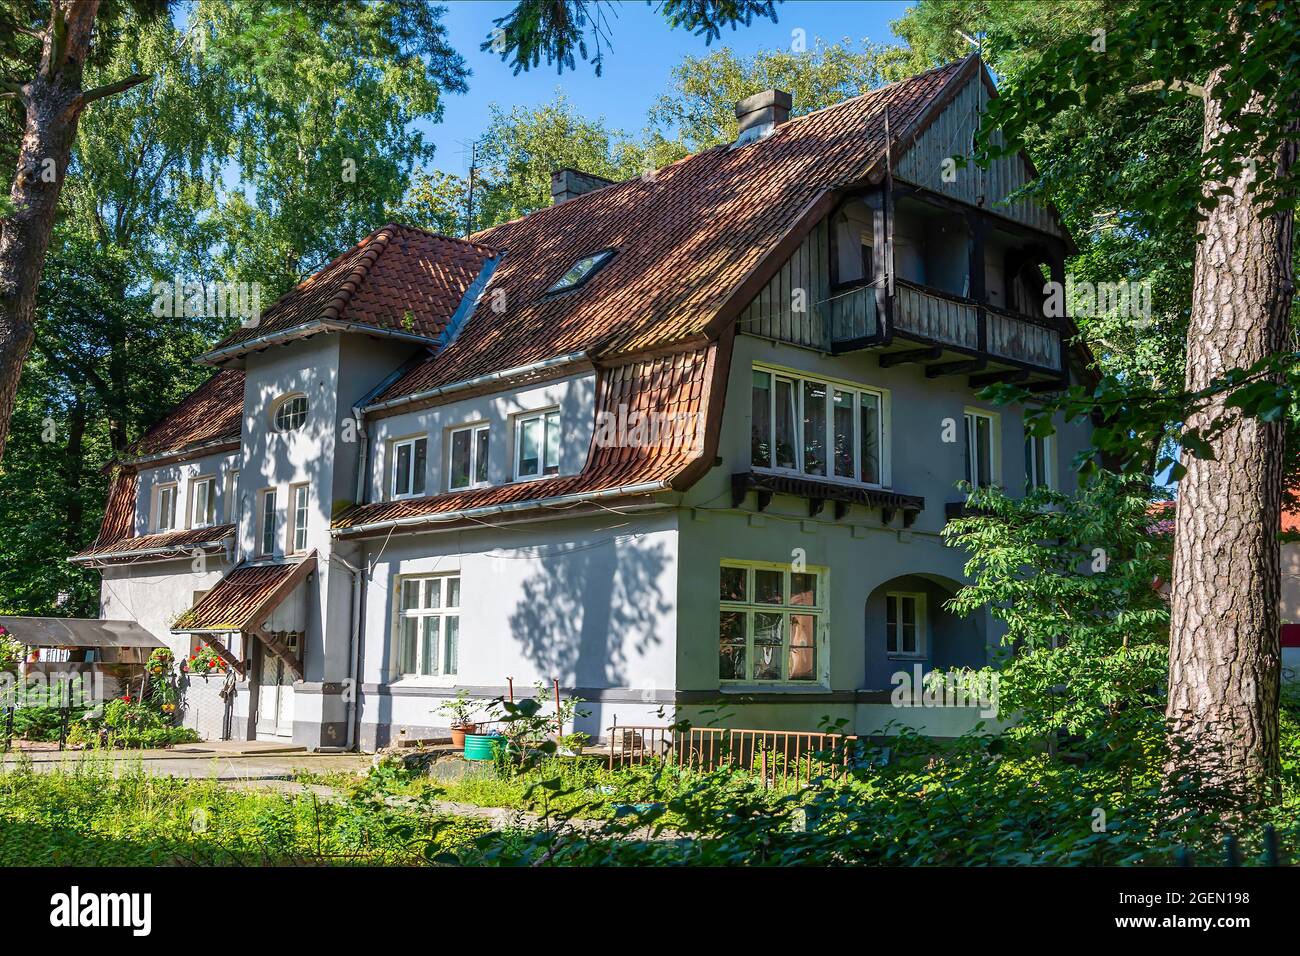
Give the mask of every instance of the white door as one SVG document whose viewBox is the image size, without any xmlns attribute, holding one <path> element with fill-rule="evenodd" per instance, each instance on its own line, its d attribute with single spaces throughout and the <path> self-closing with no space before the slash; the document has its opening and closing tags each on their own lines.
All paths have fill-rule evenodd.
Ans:
<svg viewBox="0 0 1300 956">
<path fill-rule="evenodd" d="M 256 728 L 258 737 L 293 737 L 293 674 L 275 654 L 263 650 L 259 678 L 257 723 Z"/>
</svg>

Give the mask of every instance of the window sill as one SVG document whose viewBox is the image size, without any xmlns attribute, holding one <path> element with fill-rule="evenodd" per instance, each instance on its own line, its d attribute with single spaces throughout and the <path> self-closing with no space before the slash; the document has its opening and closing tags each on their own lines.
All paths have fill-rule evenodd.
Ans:
<svg viewBox="0 0 1300 956">
<path fill-rule="evenodd" d="M 827 693 L 830 689 L 827 683 L 811 682 L 763 682 L 721 682 L 719 689 L 722 693 L 743 694 L 769 692 L 820 694 Z"/>
<path fill-rule="evenodd" d="M 519 484 L 536 482 L 554 480 L 564 476 L 559 473 L 554 474 L 533 476 L 516 476 L 509 484 Z"/>
<path fill-rule="evenodd" d="M 797 478 L 810 481 L 831 483 L 851 488 L 857 488 L 881 491 L 890 491 L 893 486 L 876 483 L 865 482 L 841 476 L 829 476 L 812 474 L 791 469 L 775 468 L 751 464 L 752 472 L 756 474 Z"/>
<path fill-rule="evenodd" d="M 464 486 L 454 487 L 449 486 L 448 493 L 461 493 L 485 489 L 493 487 L 490 482 L 482 482 Z"/>
<path fill-rule="evenodd" d="M 913 654 L 894 652 L 886 652 L 886 658 L 890 660 L 915 661 L 922 662 L 928 660 L 928 655 L 923 653 Z"/>
<path fill-rule="evenodd" d="M 411 675 L 401 676 L 399 675 L 389 680 L 389 686 L 400 687 L 417 687 L 440 688 L 453 687 L 457 685 L 458 675 L 425 676 Z"/>
</svg>

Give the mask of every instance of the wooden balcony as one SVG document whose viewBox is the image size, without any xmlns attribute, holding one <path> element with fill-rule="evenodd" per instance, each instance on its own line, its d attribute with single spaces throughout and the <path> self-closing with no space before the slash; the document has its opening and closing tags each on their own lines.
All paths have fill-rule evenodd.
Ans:
<svg viewBox="0 0 1300 956">
<path fill-rule="evenodd" d="M 866 286 L 832 297 L 832 349 L 841 352 L 869 346 L 893 345 L 896 350 L 882 355 L 882 364 L 887 366 L 904 361 L 941 360 L 946 354 L 960 361 L 946 361 L 928 368 L 970 372 L 986 366 L 1014 372 L 1059 376 L 1062 371 L 1062 328 L 1049 319 L 1022 315 L 903 280 L 896 280 L 889 335 L 880 335 L 881 323 L 877 320 L 875 290 Z M 915 342 L 925 348 L 904 348 L 899 339 Z"/>
</svg>

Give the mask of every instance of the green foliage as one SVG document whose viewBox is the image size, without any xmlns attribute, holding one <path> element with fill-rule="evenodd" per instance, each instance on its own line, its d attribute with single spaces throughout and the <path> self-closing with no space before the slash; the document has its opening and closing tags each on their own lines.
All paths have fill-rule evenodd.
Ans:
<svg viewBox="0 0 1300 956">
<path fill-rule="evenodd" d="M 1103 472 L 1072 496 L 1041 488 L 1021 498 L 1011 498 L 998 489 L 981 489 L 971 494 L 968 505 L 978 513 L 949 522 L 942 533 L 947 544 L 971 554 L 964 570 L 970 580 L 947 605 L 958 614 L 989 612 L 1006 625 L 1001 660 L 995 662 L 1001 715 L 1018 721 L 1009 733 L 1031 739 L 1064 730 L 1085 737 L 1088 747 L 1110 746 L 1118 735 L 1139 735 L 1159 725 L 1164 705 L 1159 688 L 1167 668 L 1169 612 L 1158 586 L 1170 579 L 1171 544 L 1150 511 L 1150 489 L 1141 479 L 1126 479 Z"/>
<path fill-rule="evenodd" d="M 686 56 L 673 70 L 669 88 L 650 109 L 645 147 L 662 165 L 691 153 L 734 141 L 738 130 L 735 108 L 736 102 L 762 89 L 777 88 L 793 94 L 793 115 L 802 115 L 864 93 L 904 75 L 905 52 L 897 47 L 864 40 L 858 50 L 848 38 L 828 45 L 819 40 L 806 50 L 764 50 L 743 58 L 726 46 L 704 57 Z"/>
<path fill-rule="evenodd" d="M 575 53 L 585 61 L 590 59 L 598 76 L 602 73 L 604 48 L 610 45 L 609 28 L 610 6 L 606 0 L 520 0 L 508 15 L 493 20 L 495 30 L 479 49 L 498 53 L 503 62 L 510 62 L 515 74 L 537 67 L 544 57 L 548 65 L 555 64 L 558 73 L 575 68 Z M 750 25 L 755 17 L 777 20 L 774 0 L 660 0 L 656 3 L 648 0 L 646 4 L 658 6 L 671 28 L 684 28 L 705 39 L 706 45 L 720 37 L 722 28 Z"/>
<path fill-rule="evenodd" d="M 109 749 L 132 748 L 161 748 L 175 744 L 197 742 L 200 738 L 192 729 L 172 726 L 170 714 L 164 714 L 156 704 L 126 696 L 108 702 L 99 716 L 87 716 L 77 723 L 74 734 L 70 734 L 69 741 L 73 746 L 94 746 L 99 743 Z"/>
<path fill-rule="evenodd" d="M 16 674 L 19 666 L 25 655 L 25 647 L 13 637 L 4 627 L 0 625 L 0 675 L 7 674 Z"/>
<path fill-rule="evenodd" d="M 139 766 L 115 773 L 111 764 L 89 756 L 70 769 L 36 773 L 23 764 L 0 772 L 0 866 L 316 865 L 408 865 L 425 863 L 427 857 L 455 850 L 489 829 L 485 821 L 459 819 L 425 813 L 420 806 L 397 808 L 388 806 L 372 792 L 339 801 L 323 801 L 312 795 L 286 796 L 229 790 L 212 781 L 174 779 L 145 773 Z"/>
</svg>

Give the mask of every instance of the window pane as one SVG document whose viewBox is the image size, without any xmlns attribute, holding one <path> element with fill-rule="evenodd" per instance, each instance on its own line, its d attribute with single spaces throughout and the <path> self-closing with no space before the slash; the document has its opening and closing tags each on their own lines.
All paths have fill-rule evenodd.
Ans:
<svg viewBox="0 0 1300 956">
<path fill-rule="evenodd" d="M 1024 452 L 1024 460 L 1026 480 L 1026 488 L 1031 489 L 1037 487 L 1036 474 L 1034 468 L 1034 451 L 1033 449 L 1034 441 L 1033 437 L 1027 435 L 1025 439 Z"/>
<path fill-rule="evenodd" d="M 781 676 L 781 658 L 783 642 L 782 628 L 783 614 L 756 613 L 754 623 L 754 650 L 753 679 L 758 680 L 779 680 Z"/>
<path fill-rule="evenodd" d="M 991 420 L 980 415 L 976 419 L 977 444 L 979 455 L 978 459 L 979 477 L 979 483 L 982 488 L 991 485 Z"/>
<path fill-rule="evenodd" d="M 427 455 L 427 439 L 422 438 L 415 441 L 414 446 L 415 450 L 411 486 L 412 494 L 423 494 L 425 490 L 425 482 Z"/>
<path fill-rule="evenodd" d="M 447 595 L 446 606 L 450 608 L 460 607 L 460 579 L 456 577 L 447 578 Z"/>
<path fill-rule="evenodd" d="M 450 488 L 455 489 L 467 487 L 470 483 L 471 432 L 467 430 L 452 432 L 451 441 Z"/>
<path fill-rule="evenodd" d="M 790 616 L 790 642 L 787 671 L 789 680 L 814 680 L 816 672 L 815 660 L 816 630 L 817 619 L 814 615 L 796 614 Z"/>
<path fill-rule="evenodd" d="M 771 467 L 771 377 L 768 372 L 753 372 L 752 389 L 751 459 L 752 465 L 760 467 Z"/>
<path fill-rule="evenodd" d="M 546 445 L 544 474 L 558 474 L 560 457 L 560 424 L 558 411 L 545 415 Z"/>
<path fill-rule="evenodd" d="M 826 475 L 826 430 L 827 426 L 826 393 L 826 385 L 814 382 L 803 382 L 804 417 L 803 426 L 804 470 L 807 474 Z"/>
<path fill-rule="evenodd" d="M 816 606 L 816 573 L 791 573 L 791 582 L 790 605 Z"/>
<path fill-rule="evenodd" d="M 720 599 L 724 601 L 743 602 L 746 598 L 746 569 L 740 568 L 722 567 L 720 576 L 721 580 L 720 593 Z"/>
<path fill-rule="evenodd" d="M 905 597 L 900 599 L 902 607 L 902 621 L 904 625 L 914 624 L 916 619 L 916 603 L 914 598 Z"/>
<path fill-rule="evenodd" d="M 442 618 L 432 615 L 422 618 L 423 632 L 421 663 L 420 674 L 425 675 L 437 675 L 439 671 L 439 661 L 438 650 L 440 625 Z"/>
<path fill-rule="evenodd" d="M 890 594 L 886 599 L 887 643 L 887 651 L 896 653 L 898 649 L 897 622 L 897 599 Z"/>
<path fill-rule="evenodd" d="M 784 599 L 783 592 L 783 572 L 759 569 L 755 571 L 755 602 L 763 604 L 782 604 Z"/>
<path fill-rule="evenodd" d="M 268 492 L 263 497 L 263 521 L 262 554 L 272 554 L 275 550 L 276 508 L 276 493 Z"/>
<path fill-rule="evenodd" d="M 475 457 L 474 481 L 478 484 L 486 484 L 488 480 L 489 429 L 481 428 L 475 434 L 475 440 L 476 444 Z"/>
<path fill-rule="evenodd" d="M 916 640 L 916 628 L 915 624 L 904 623 L 901 628 L 902 636 L 902 653 L 915 653 L 917 649 Z"/>
<path fill-rule="evenodd" d="M 854 398 L 853 393 L 835 390 L 833 398 L 834 474 L 838 477 L 853 478 L 855 474 L 854 427 Z"/>
<path fill-rule="evenodd" d="M 723 611 L 720 616 L 719 677 L 724 680 L 746 679 L 745 659 L 746 644 L 745 635 L 745 613 L 741 611 Z"/>
<path fill-rule="evenodd" d="M 542 419 L 534 418 L 521 421 L 520 426 L 518 476 L 534 476 L 540 474 L 540 448 Z"/>
<path fill-rule="evenodd" d="M 881 428 L 880 399 L 878 395 L 871 393 L 861 393 L 859 397 L 860 407 L 861 453 L 861 466 L 860 480 L 867 483 L 876 484 L 881 483 Z"/>
<path fill-rule="evenodd" d="M 1035 468 L 1034 473 L 1036 481 L 1036 487 L 1048 485 L 1047 454 L 1048 439 L 1036 437 L 1033 442 L 1035 457 Z"/>
<path fill-rule="evenodd" d="M 793 381 L 778 378 L 776 384 L 776 467 L 791 469 L 797 468 L 796 449 L 796 413 L 795 409 L 796 395 Z"/>
<path fill-rule="evenodd" d="M 976 440 L 974 422 L 974 416 L 967 414 L 964 418 L 966 433 L 966 438 L 964 450 L 964 471 L 966 481 L 973 486 L 977 486 L 976 477 L 971 466 L 975 458 L 972 451 Z"/>
<path fill-rule="evenodd" d="M 458 642 L 459 620 L 458 616 L 448 616 L 445 620 L 444 653 L 444 663 L 443 674 L 453 675 L 458 672 Z"/>
<path fill-rule="evenodd" d="M 398 669 L 401 674 L 416 674 L 418 622 L 420 621 L 416 618 L 403 618 L 401 622 L 399 642 L 399 664 Z"/>
<path fill-rule="evenodd" d="M 441 607 L 441 600 L 442 578 L 430 578 L 424 582 L 426 586 L 423 608 L 436 609 Z"/>
<path fill-rule="evenodd" d="M 396 446 L 396 454 L 394 468 L 394 494 L 401 495 L 410 494 L 411 445 L 407 443 Z"/>
<path fill-rule="evenodd" d="M 401 582 L 401 602 L 400 606 L 402 610 L 408 610 L 420 608 L 420 593 L 421 581 L 408 579 Z"/>
</svg>

